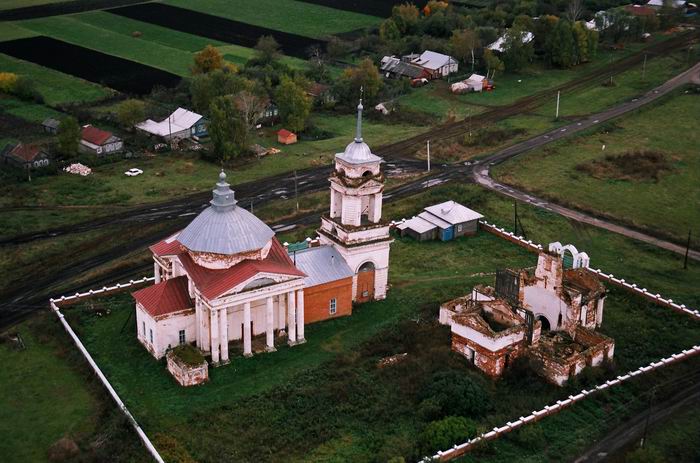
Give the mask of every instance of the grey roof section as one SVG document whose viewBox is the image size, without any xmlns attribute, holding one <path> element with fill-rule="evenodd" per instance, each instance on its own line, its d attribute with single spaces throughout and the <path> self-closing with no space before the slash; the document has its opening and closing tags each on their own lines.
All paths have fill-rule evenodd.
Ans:
<svg viewBox="0 0 700 463">
<path fill-rule="evenodd" d="M 396 227 L 401 230 L 408 228 L 420 234 L 425 233 L 432 230 L 436 228 L 436 225 L 420 217 L 414 217 L 401 224 Z"/>
<path fill-rule="evenodd" d="M 423 73 L 423 69 L 421 67 L 403 61 L 398 58 L 391 56 L 385 56 L 382 60 L 380 69 L 385 72 L 393 73 L 398 75 L 405 76 L 412 78 L 417 78 Z"/>
<path fill-rule="evenodd" d="M 178 236 L 178 241 L 190 251 L 231 255 L 261 249 L 271 240 L 275 232 L 254 215 L 243 208 L 237 206 L 234 193 L 230 188 L 229 184 L 225 182 L 226 174 L 222 171 L 216 188 L 213 192 L 213 198 L 210 202 L 211 206 L 202 211 Z"/>
<path fill-rule="evenodd" d="M 483 218 L 483 215 L 464 206 L 454 201 L 446 201 L 446 202 L 425 208 L 425 210 L 447 222 L 453 225 Z"/>
<path fill-rule="evenodd" d="M 354 272 L 349 267 L 344 259 L 334 247 L 325 245 L 326 246 L 313 247 L 290 254 L 290 258 L 295 259 L 296 267 L 306 274 L 305 283 L 306 287 L 314 286 L 354 276 Z"/>
<path fill-rule="evenodd" d="M 442 229 L 448 229 L 452 227 L 450 223 L 426 211 L 422 211 L 418 216 L 418 217 L 431 223 Z"/>
<path fill-rule="evenodd" d="M 367 144 L 363 142 L 362 133 L 362 113 L 363 109 L 362 102 L 361 99 L 357 108 L 358 110 L 356 133 L 354 141 L 347 145 L 343 153 L 337 153 L 336 157 L 350 164 L 361 164 L 377 162 L 381 162 L 382 158 L 373 154 Z"/>
<path fill-rule="evenodd" d="M 42 125 L 46 127 L 55 128 L 53 129 L 58 129 L 60 125 L 60 121 L 57 120 L 53 118 L 48 118 L 43 121 Z"/>
</svg>

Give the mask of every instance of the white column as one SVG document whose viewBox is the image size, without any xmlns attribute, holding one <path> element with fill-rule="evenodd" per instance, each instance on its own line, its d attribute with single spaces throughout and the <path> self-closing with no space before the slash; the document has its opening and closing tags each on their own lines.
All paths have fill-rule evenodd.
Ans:
<svg viewBox="0 0 700 463">
<path fill-rule="evenodd" d="M 373 195 L 370 200 L 371 207 L 369 212 L 370 212 L 369 220 L 374 223 L 378 223 L 381 219 L 382 211 L 382 195 L 383 197 L 382 191 Z"/>
<path fill-rule="evenodd" d="M 274 318 L 273 313 L 273 297 L 271 296 L 266 299 L 266 351 L 271 352 L 275 351 L 274 342 L 274 326 L 273 322 Z"/>
<path fill-rule="evenodd" d="M 195 297 L 195 345 L 201 349 L 201 343 L 200 339 L 201 331 L 201 319 L 200 321 L 201 313 L 201 308 L 199 299 Z"/>
<path fill-rule="evenodd" d="M 228 309 L 224 308 L 219 311 L 219 329 L 220 347 L 221 353 L 220 355 L 222 363 L 229 363 L 228 340 L 228 327 L 227 310 Z"/>
<path fill-rule="evenodd" d="M 210 350 L 209 322 L 208 322 L 210 318 L 208 310 L 205 304 L 200 299 L 200 324 L 199 328 L 200 332 L 200 336 L 199 341 L 201 350 L 205 352 Z"/>
<path fill-rule="evenodd" d="M 219 354 L 218 325 L 218 315 L 217 311 L 212 309 L 210 312 L 210 328 L 209 333 L 211 341 L 210 340 L 212 364 L 218 365 L 220 358 Z"/>
<path fill-rule="evenodd" d="M 160 267 L 158 263 L 156 262 L 154 262 L 154 272 L 155 284 L 157 284 L 161 282 L 161 276 Z"/>
<path fill-rule="evenodd" d="M 297 311 L 296 315 L 297 323 L 297 343 L 302 343 L 306 342 L 304 335 L 304 292 L 302 288 L 297 291 Z"/>
<path fill-rule="evenodd" d="M 288 321 L 287 319 L 288 329 L 288 344 L 293 346 L 296 342 L 296 311 L 295 296 L 294 291 L 290 291 L 287 295 Z"/>
<path fill-rule="evenodd" d="M 278 297 L 278 330 L 286 330 L 286 299 L 285 301 L 286 294 L 279 294 Z"/>
<path fill-rule="evenodd" d="M 250 302 L 244 302 L 244 325 L 243 334 L 244 352 L 244 356 L 248 357 L 252 355 L 251 332 L 251 306 Z"/>
</svg>

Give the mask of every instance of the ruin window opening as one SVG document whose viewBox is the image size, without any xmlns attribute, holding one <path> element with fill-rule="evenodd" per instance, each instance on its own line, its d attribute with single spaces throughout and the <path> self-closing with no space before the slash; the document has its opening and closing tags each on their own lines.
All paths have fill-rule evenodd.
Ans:
<svg viewBox="0 0 700 463">
<path fill-rule="evenodd" d="M 541 322 L 541 330 L 544 331 L 548 331 L 551 329 L 550 324 L 547 318 L 541 315 L 536 318 Z"/>
</svg>

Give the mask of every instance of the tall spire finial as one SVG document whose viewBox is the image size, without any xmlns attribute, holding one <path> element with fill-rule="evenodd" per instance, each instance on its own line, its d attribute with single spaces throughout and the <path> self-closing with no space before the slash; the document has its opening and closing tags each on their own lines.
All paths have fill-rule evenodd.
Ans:
<svg viewBox="0 0 700 463">
<path fill-rule="evenodd" d="M 362 133 L 362 113 L 363 109 L 362 100 L 363 92 L 363 88 L 361 85 L 359 103 L 357 107 L 358 112 L 357 119 L 357 124 L 355 142 L 359 143 L 363 142 Z"/>
</svg>

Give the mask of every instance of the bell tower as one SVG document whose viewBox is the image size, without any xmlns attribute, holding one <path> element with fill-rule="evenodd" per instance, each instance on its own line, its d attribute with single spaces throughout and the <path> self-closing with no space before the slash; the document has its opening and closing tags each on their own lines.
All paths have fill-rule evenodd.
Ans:
<svg viewBox="0 0 700 463">
<path fill-rule="evenodd" d="M 330 212 L 322 217 L 321 227 L 318 231 L 321 242 L 335 247 L 344 258 L 355 274 L 353 281 L 353 301 L 364 302 L 374 299 L 385 299 L 387 287 L 390 245 L 393 241 L 389 233 L 389 224 L 382 220 L 382 199 L 385 178 L 381 170 L 382 158 L 373 154 L 362 138 L 362 100 L 358 106 L 356 133 L 354 140 L 347 145 L 344 152 L 335 154 L 335 168 L 330 178 Z"/>
</svg>

